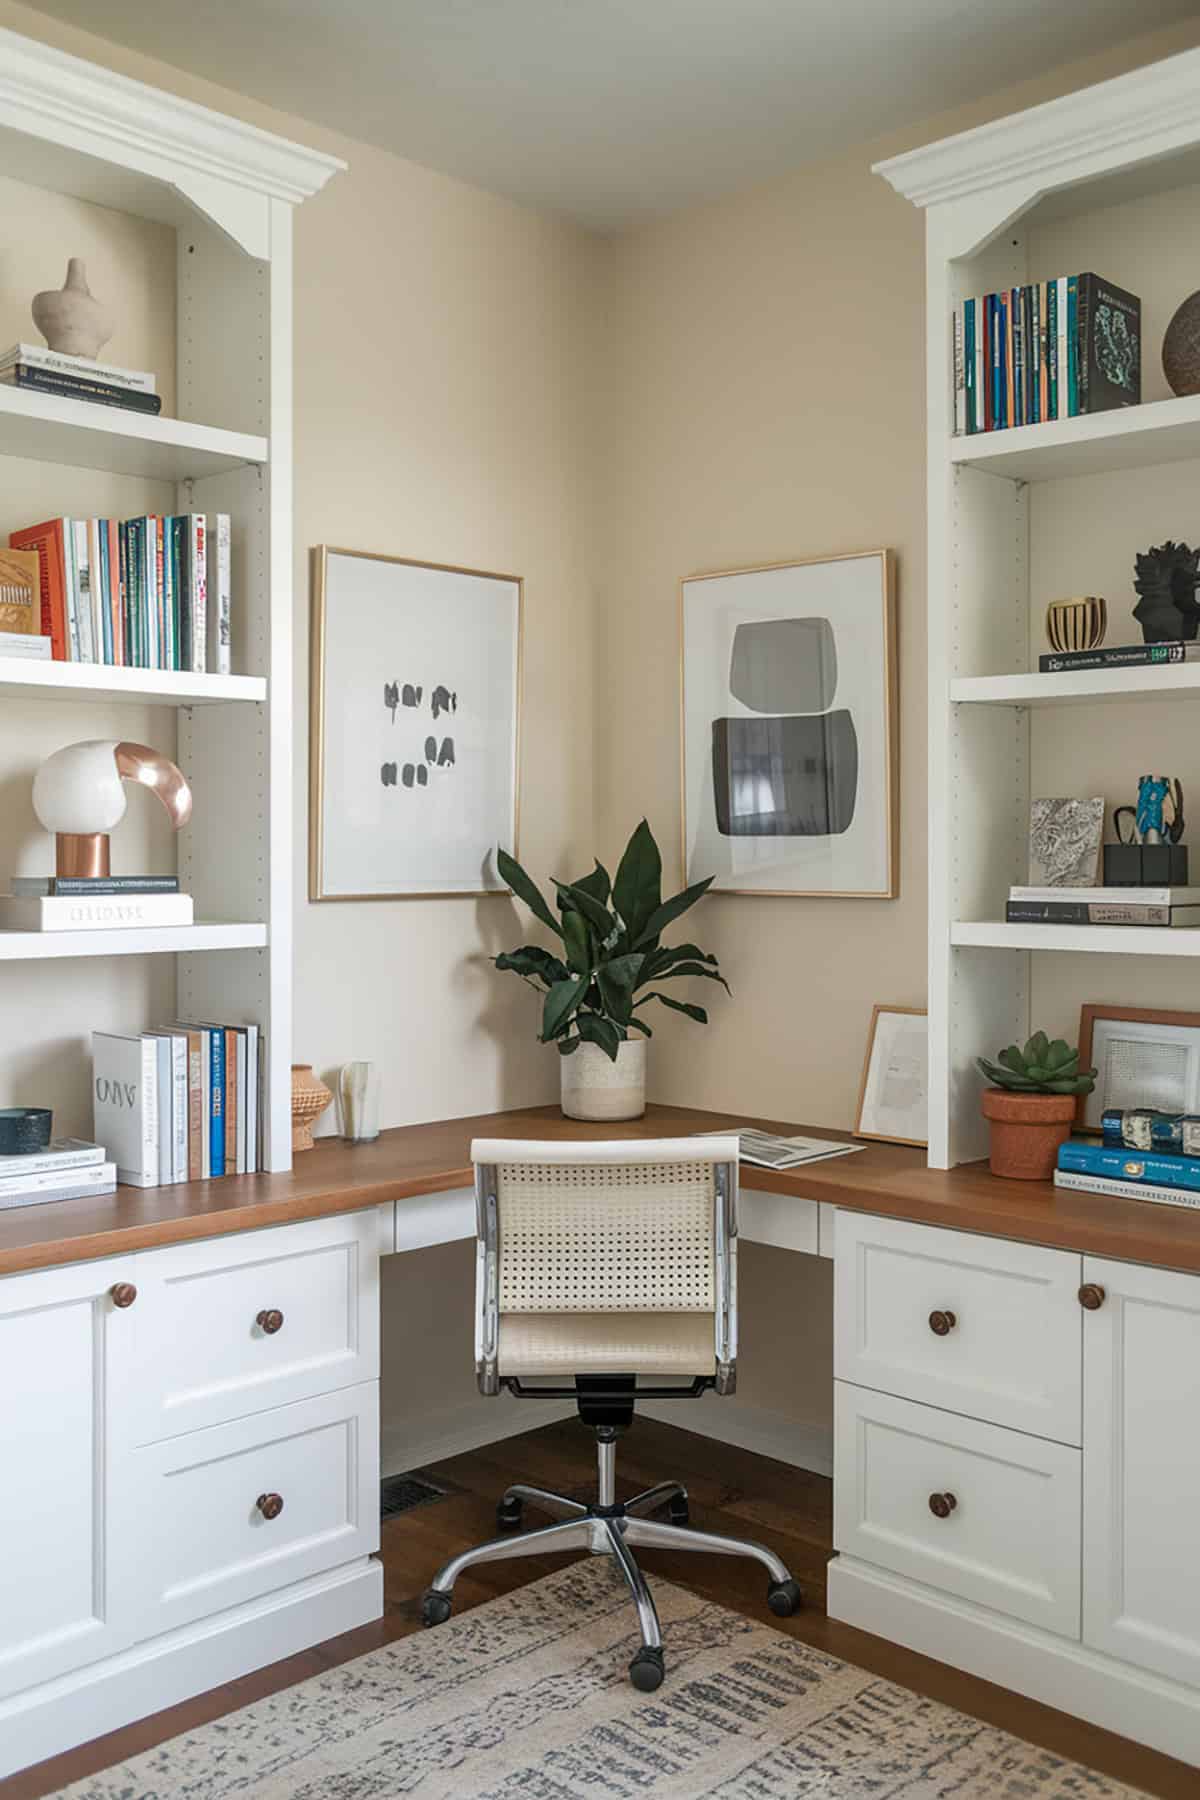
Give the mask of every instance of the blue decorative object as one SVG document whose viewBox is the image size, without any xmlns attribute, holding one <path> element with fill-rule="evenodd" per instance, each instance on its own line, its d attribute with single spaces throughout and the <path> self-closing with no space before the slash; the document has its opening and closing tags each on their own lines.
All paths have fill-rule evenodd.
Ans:
<svg viewBox="0 0 1200 1800">
<path fill-rule="evenodd" d="M 1182 785 L 1177 779 L 1144 775 L 1139 778 L 1136 806 L 1121 806 L 1114 810 L 1113 820 L 1119 842 L 1150 846 L 1177 845 L 1182 838 L 1185 826 Z M 1132 820 L 1132 838 L 1125 838 L 1125 820 Z"/>
<path fill-rule="evenodd" d="M 45 1148 L 50 1142 L 52 1119 L 52 1110 L 44 1108 L 9 1107 L 0 1109 L 0 1157 L 7 1156 L 25 1155 Z"/>
</svg>

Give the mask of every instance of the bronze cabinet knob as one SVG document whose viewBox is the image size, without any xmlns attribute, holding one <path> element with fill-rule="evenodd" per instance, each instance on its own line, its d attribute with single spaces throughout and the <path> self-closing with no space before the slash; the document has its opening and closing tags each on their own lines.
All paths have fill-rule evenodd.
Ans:
<svg viewBox="0 0 1200 1800">
<path fill-rule="evenodd" d="M 118 1309 L 125 1309 L 131 1306 L 137 1298 L 137 1289 L 135 1285 L 129 1282 L 119 1282 L 110 1287 L 109 1294 L 111 1301 Z"/>
<path fill-rule="evenodd" d="M 957 1321 L 955 1312 L 948 1311 L 933 1311 L 929 1316 L 929 1325 L 932 1332 L 940 1337 L 946 1336 L 956 1327 Z"/>
<path fill-rule="evenodd" d="M 282 1512 L 284 1504 L 282 1497 L 276 1493 L 265 1493 L 258 1496 L 255 1505 L 265 1520 L 274 1520 Z"/>
<path fill-rule="evenodd" d="M 1096 1311 L 1104 1304 L 1106 1297 L 1106 1291 L 1103 1286 L 1092 1283 L 1086 1283 L 1078 1289 L 1078 1299 L 1080 1304 L 1085 1310 Z"/>
<path fill-rule="evenodd" d="M 284 1322 L 284 1314 L 278 1309 L 265 1309 L 259 1311 L 256 1317 L 256 1323 L 265 1334 L 272 1335 L 280 1330 Z"/>
<path fill-rule="evenodd" d="M 951 1492 L 939 1493 L 935 1492 L 929 1496 L 929 1507 L 934 1516 L 940 1519 L 947 1519 L 956 1508 L 957 1504 L 956 1496 Z"/>
</svg>

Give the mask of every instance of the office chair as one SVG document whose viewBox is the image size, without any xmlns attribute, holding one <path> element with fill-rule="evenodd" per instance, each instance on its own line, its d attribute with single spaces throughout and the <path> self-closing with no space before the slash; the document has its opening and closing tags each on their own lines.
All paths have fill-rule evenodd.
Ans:
<svg viewBox="0 0 1200 1800">
<path fill-rule="evenodd" d="M 477 1220 L 475 1371 L 482 1394 L 571 1398 L 595 1436 L 598 1462 L 597 1498 L 590 1504 L 520 1483 L 508 1487 L 496 1509 L 503 1535 L 454 1557 L 438 1572 L 423 1598 L 422 1617 L 428 1627 L 450 1618 L 455 1580 L 474 1564 L 578 1548 L 614 1558 L 629 1586 L 643 1644 L 628 1666 L 634 1687 L 652 1692 L 665 1678 L 662 1636 L 654 1601 L 632 1552 L 637 1546 L 730 1554 L 756 1559 L 769 1573 L 768 1606 L 784 1617 L 802 1605 L 802 1592 L 781 1559 L 760 1543 L 705 1533 L 688 1526 L 688 1492 L 680 1482 L 663 1482 L 621 1504 L 615 1498 L 615 1440 L 631 1424 L 636 1401 L 735 1391 L 738 1139 L 722 1138 L 584 1143 L 477 1140 L 472 1144 Z M 526 1504 L 560 1521 L 518 1535 Z"/>
</svg>

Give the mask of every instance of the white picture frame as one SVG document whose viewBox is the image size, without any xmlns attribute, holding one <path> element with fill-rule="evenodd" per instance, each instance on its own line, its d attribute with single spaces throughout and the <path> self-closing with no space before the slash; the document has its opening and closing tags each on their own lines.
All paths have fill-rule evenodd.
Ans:
<svg viewBox="0 0 1200 1800">
<path fill-rule="evenodd" d="M 1147 1107 L 1169 1113 L 1200 1113 L 1200 1015 L 1162 1011 L 1086 1005 L 1081 1012 L 1080 1065 L 1097 1069 L 1095 1085 L 1090 1094 L 1080 1096 L 1078 1124 L 1085 1132 L 1100 1133 L 1102 1113 L 1109 1108 Z"/>
<path fill-rule="evenodd" d="M 854 1136 L 861 1138 L 921 1147 L 928 1144 L 928 1019 L 924 1009 L 876 1004 L 873 1011 L 858 1099 Z"/>
<path fill-rule="evenodd" d="M 322 545 L 314 551 L 311 657 L 309 889 L 313 902 L 507 894 L 495 860 L 498 846 L 517 856 L 523 584 L 520 577 Z"/>
<path fill-rule="evenodd" d="M 885 549 L 688 576 L 680 582 L 680 620 L 683 866 L 687 883 L 714 875 L 712 892 L 895 899 L 898 892 L 898 766 L 894 570 L 892 553 Z"/>
</svg>

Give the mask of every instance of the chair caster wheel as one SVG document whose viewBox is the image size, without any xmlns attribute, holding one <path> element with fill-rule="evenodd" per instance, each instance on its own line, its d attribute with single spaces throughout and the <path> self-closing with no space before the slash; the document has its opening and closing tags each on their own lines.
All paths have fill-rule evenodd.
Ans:
<svg viewBox="0 0 1200 1800">
<path fill-rule="evenodd" d="M 629 1664 L 629 1675 L 632 1685 L 641 1692 L 650 1692 L 655 1690 L 663 1683 L 665 1671 L 663 1650 L 644 1646 L 634 1657 Z"/>
<path fill-rule="evenodd" d="M 523 1521 L 523 1503 L 519 1497 L 509 1498 L 505 1497 L 497 1504 L 496 1513 L 497 1524 L 500 1532 L 519 1531 Z"/>
<path fill-rule="evenodd" d="M 690 1520 L 689 1504 L 686 1497 L 678 1497 L 670 1501 L 669 1508 L 669 1522 L 673 1525 L 683 1527 L 689 1526 Z"/>
<path fill-rule="evenodd" d="M 784 1581 L 771 1582 L 768 1589 L 768 1605 L 773 1613 L 781 1617 L 791 1616 L 801 1609 L 803 1602 L 803 1591 L 794 1579 L 790 1578 Z"/>
<path fill-rule="evenodd" d="M 425 1627 L 432 1627 L 444 1623 L 450 1618 L 452 1611 L 452 1596 L 448 1593 L 430 1587 L 424 1594 L 421 1606 L 421 1615 Z"/>
</svg>

